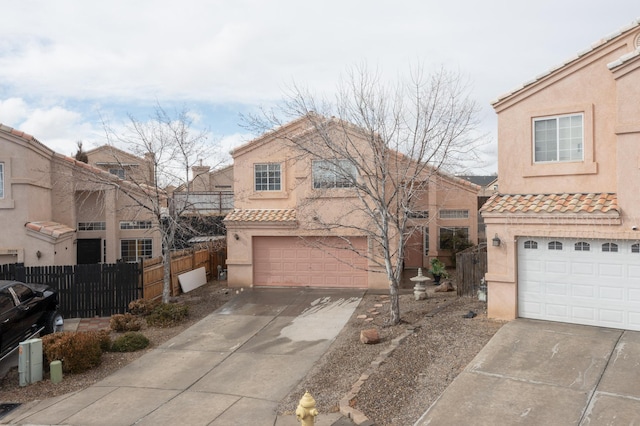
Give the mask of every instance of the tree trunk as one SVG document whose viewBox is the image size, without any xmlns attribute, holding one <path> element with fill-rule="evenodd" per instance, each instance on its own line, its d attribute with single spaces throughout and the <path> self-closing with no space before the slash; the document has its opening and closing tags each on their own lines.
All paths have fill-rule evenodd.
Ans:
<svg viewBox="0 0 640 426">
<path fill-rule="evenodd" d="M 393 280 L 389 280 L 390 300 L 390 324 L 395 325 L 399 324 L 400 320 L 400 309 L 399 300 L 398 283 Z"/>
<path fill-rule="evenodd" d="M 171 292 L 171 275 L 170 271 L 171 261 L 171 253 L 169 249 L 163 247 L 163 262 L 164 278 L 163 282 L 162 303 L 169 303 L 170 296 Z"/>
</svg>

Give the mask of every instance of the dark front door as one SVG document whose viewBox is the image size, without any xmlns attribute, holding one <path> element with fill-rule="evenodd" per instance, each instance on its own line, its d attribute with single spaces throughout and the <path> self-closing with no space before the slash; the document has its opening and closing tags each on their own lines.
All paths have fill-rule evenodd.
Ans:
<svg viewBox="0 0 640 426">
<path fill-rule="evenodd" d="M 101 263 L 102 259 L 101 252 L 101 239 L 77 239 L 77 264 L 94 264 Z"/>
</svg>

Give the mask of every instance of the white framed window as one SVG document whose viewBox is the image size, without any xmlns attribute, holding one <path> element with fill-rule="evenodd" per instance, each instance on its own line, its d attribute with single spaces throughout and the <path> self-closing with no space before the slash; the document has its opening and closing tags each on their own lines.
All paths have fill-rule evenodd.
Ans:
<svg viewBox="0 0 640 426">
<path fill-rule="evenodd" d="M 408 217 L 414 219 L 429 219 L 429 211 L 427 210 L 415 210 L 417 211 L 412 211 L 408 212 Z"/>
<path fill-rule="evenodd" d="M 152 258 L 152 239 L 121 239 L 121 259 L 125 262 L 136 262 L 140 259 Z"/>
<path fill-rule="evenodd" d="M 79 222 L 78 225 L 78 231 L 102 231 L 106 230 L 106 222 L 102 222 L 98 221 L 99 222 Z"/>
<path fill-rule="evenodd" d="M 0 199 L 3 199 L 4 197 L 4 180 L 5 182 L 4 175 L 4 163 L 0 162 Z"/>
<path fill-rule="evenodd" d="M 109 169 L 109 173 L 110 173 L 117 176 L 119 178 L 124 180 L 125 178 L 125 173 L 124 169 L 116 168 L 111 168 Z"/>
<path fill-rule="evenodd" d="M 342 159 L 336 160 L 312 160 L 313 189 L 335 188 L 347 188 L 355 186 L 357 174 L 355 166 L 348 160 Z"/>
<path fill-rule="evenodd" d="M 583 114 L 571 114 L 569 115 L 561 115 L 553 117 L 538 118 L 533 120 L 534 162 L 538 163 L 551 162 L 557 162 L 580 161 L 584 160 L 584 119 Z"/>
<path fill-rule="evenodd" d="M 590 251 L 590 244 L 586 242 L 576 242 L 574 246 L 575 251 Z"/>
<path fill-rule="evenodd" d="M 123 230 L 134 230 L 147 229 L 151 229 L 152 225 L 152 221 L 120 221 L 120 229 Z"/>
<path fill-rule="evenodd" d="M 524 248 L 527 249 L 538 249 L 538 244 L 537 242 L 532 240 L 529 240 L 524 242 Z"/>
<path fill-rule="evenodd" d="M 439 215 L 441 219 L 467 219 L 469 216 L 469 210 L 455 209 L 444 209 L 439 211 Z"/>
<path fill-rule="evenodd" d="M 281 191 L 281 165 L 278 163 L 268 163 L 264 164 L 254 164 L 255 191 Z"/>
</svg>

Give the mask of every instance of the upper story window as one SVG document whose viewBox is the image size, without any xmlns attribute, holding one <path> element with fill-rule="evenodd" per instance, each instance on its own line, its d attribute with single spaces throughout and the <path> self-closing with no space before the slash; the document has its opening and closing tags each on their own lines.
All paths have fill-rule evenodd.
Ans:
<svg viewBox="0 0 640 426">
<path fill-rule="evenodd" d="M 78 225 L 78 231 L 101 231 L 106 230 L 106 222 L 99 221 L 97 222 L 79 222 Z"/>
<path fill-rule="evenodd" d="M 151 221 L 121 221 L 120 224 L 120 229 L 123 230 L 149 229 L 153 226 L 152 225 Z"/>
<path fill-rule="evenodd" d="M 354 186 L 357 175 L 355 166 L 348 160 L 316 160 L 312 161 L 313 189 L 328 188 L 348 188 Z"/>
<path fill-rule="evenodd" d="M 583 114 L 573 114 L 571 115 L 565 115 L 535 119 L 533 124 L 534 154 L 534 159 L 535 163 L 554 162 L 583 161 L 584 134 L 583 129 Z"/>
<path fill-rule="evenodd" d="M 467 210 L 454 210 L 442 209 L 444 210 L 440 210 L 439 215 L 441 219 L 467 219 L 469 216 L 469 211 Z"/>
<path fill-rule="evenodd" d="M 117 176 L 119 178 L 124 180 L 125 178 L 125 173 L 124 169 L 116 168 L 111 168 L 109 169 L 109 173 L 110 173 Z"/>
<path fill-rule="evenodd" d="M 414 210 L 416 211 L 411 211 L 408 213 L 408 217 L 414 219 L 429 219 L 429 211 L 427 210 Z"/>
<path fill-rule="evenodd" d="M 281 165 L 278 163 L 269 163 L 265 164 L 254 164 L 255 191 L 281 191 Z"/>
<path fill-rule="evenodd" d="M 0 199 L 4 198 L 4 163 L 0 162 Z"/>
</svg>

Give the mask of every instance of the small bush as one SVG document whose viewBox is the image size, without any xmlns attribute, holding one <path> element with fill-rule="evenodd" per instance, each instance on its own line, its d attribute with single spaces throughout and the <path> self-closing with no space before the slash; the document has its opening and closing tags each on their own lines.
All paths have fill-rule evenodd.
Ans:
<svg viewBox="0 0 640 426">
<path fill-rule="evenodd" d="M 110 328 L 116 332 L 139 331 L 142 327 L 142 323 L 139 318 L 129 312 L 124 314 L 116 314 L 111 316 L 110 321 Z"/>
<path fill-rule="evenodd" d="M 128 306 L 129 312 L 134 315 L 146 316 L 150 314 L 160 303 L 158 299 L 154 300 L 137 299 L 130 302 Z"/>
<path fill-rule="evenodd" d="M 134 332 L 128 332 L 123 335 L 115 339 L 110 349 L 114 352 L 131 352 L 139 350 L 146 348 L 149 344 L 149 340 L 142 333 Z"/>
<path fill-rule="evenodd" d="M 69 332 L 55 333 L 43 336 L 43 350 L 47 365 L 51 362 L 57 360 L 62 361 L 62 368 L 64 373 L 80 373 L 96 366 L 100 364 L 103 349 L 110 347 L 110 340 L 107 332 Z"/>
<path fill-rule="evenodd" d="M 170 304 L 162 303 L 154 308 L 152 312 L 147 316 L 146 320 L 148 325 L 166 328 L 167 327 L 172 327 L 180 323 L 188 317 L 188 306 L 180 304 Z"/>
</svg>

